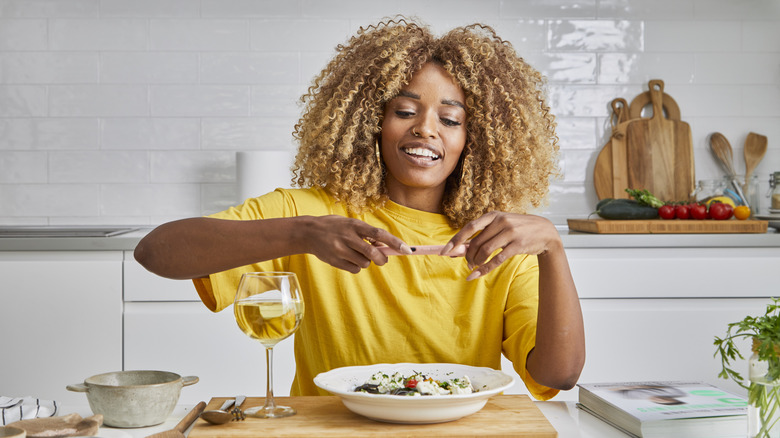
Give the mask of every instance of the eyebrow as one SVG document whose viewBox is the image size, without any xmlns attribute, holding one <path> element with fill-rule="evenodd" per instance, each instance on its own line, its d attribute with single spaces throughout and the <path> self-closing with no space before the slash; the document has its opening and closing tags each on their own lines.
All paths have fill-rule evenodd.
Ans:
<svg viewBox="0 0 780 438">
<path fill-rule="evenodd" d="M 444 99 L 440 101 L 442 104 L 460 107 L 465 110 L 465 105 L 457 100 L 448 99 Z M 418 100 L 422 97 L 419 95 L 405 90 L 401 90 L 398 95 Z"/>
</svg>

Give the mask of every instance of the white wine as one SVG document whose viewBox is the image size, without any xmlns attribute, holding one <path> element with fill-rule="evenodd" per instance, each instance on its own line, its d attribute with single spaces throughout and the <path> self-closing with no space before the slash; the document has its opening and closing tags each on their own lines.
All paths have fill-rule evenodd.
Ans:
<svg viewBox="0 0 780 438">
<path fill-rule="evenodd" d="M 254 298 L 240 300 L 235 303 L 235 315 L 237 323 L 243 332 L 252 338 L 258 340 L 267 347 L 271 347 L 280 341 L 288 337 L 296 331 L 303 317 L 303 303 L 299 301 L 294 301 L 285 307 L 281 301 L 271 301 Z"/>
</svg>

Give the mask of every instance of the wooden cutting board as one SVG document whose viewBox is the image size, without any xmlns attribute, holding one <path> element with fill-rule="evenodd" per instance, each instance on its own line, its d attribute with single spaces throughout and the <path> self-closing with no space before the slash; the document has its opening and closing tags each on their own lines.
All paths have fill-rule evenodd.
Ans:
<svg viewBox="0 0 780 438">
<path fill-rule="evenodd" d="M 617 139 L 615 138 L 625 134 L 618 134 L 617 127 L 628 119 L 629 106 L 625 99 L 621 98 L 616 98 L 611 102 L 612 114 L 611 118 L 612 128 L 610 138 L 602 149 L 597 157 L 594 168 L 594 185 L 599 199 L 610 198 L 615 198 L 613 191 L 613 159 L 612 150 L 614 141 L 622 141 L 623 136 Z"/>
<path fill-rule="evenodd" d="M 661 85 L 661 112 L 653 108 L 653 117 L 643 118 L 642 111 L 648 104 L 652 104 L 650 90 L 638 95 L 632 100 L 630 105 L 625 105 L 625 100 L 621 98 L 614 99 L 611 104 L 612 108 L 612 132 L 610 138 L 598 155 L 595 162 L 593 176 L 596 193 L 599 199 L 610 198 L 628 198 L 625 188 L 647 188 L 645 187 L 634 187 L 629 184 L 646 184 L 635 180 L 632 174 L 637 168 L 646 170 L 652 167 L 647 164 L 646 157 L 640 156 L 628 157 L 628 127 L 635 122 L 647 123 L 657 115 L 662 119 L 681 122 L 681 116 L 679 107 L 675 100 L 663 91 L 663 81 L 653 80 L 651 84 L 657 83 Z M 652 187 L 663 185 L 675 186 L 677 182 L 673 179 L 667 180 L 660 174 L 653 182 Z M 690 159 L 691 165 L 684 173 L 691 175 L 686 180 L 694 181 L 693 169 L 693 154 L 691 145 Z M 642 160 L 638 162 L 630 162 L 631 159 Z M 662 187 L 661 192 L 667 192 Z M 684 199 L 689 199 L 690 193 Z"/>
<path fill-rule="evenodd" d="M 220 437 L 231 438 L 267 436 L 282 437 L 396 437 L 400 436 L 453 437 L 477 437 L 490 436 L 536 438 L 558 437 L 557 432 L 527 395 L 499 395 L 491 398 L 479 412 L 452 422 L 422 425 L 408 425 L 377 422 L 353 413 L 346 408 L 337 396 L 276 397 L 278 404 L 294 407 L 298 413 L 290 417 L 278 419 L 260 419 L 247 417 L 245 421 L 232 422 L 222 425 L 211 425 L 202 420 L 197 420 L 187 437 L 192 438 L 213 438 Z M 249 397 L 243 407 L 262 406 L 264 398 Z M 213 398 L 205 409 L 217 409 L 227 398 Z"/>
<path fill-rule="evenodd" d="M 767 233 L 768 221 L 762 220 L 666 220 L 659 219 L 655 220 L 615 220 L 593 219 L 567 219 L 569 230 L 591 233 L 604 234 L 682 234 L 705 233 Z"/>
<path fill-rule="evenodd" d="M 647 189 L 662 201 L 689 201 L 695 187 L 693 145 L 690 126 L 685 122 L 666 118 L 662 108 L 663 91 L 664 85 L 662 80 L 650 80 L 649 90 L 653 108 L 653 117 L 648 119 L 631 120 L 626 131 L 626 152 L 628 167 L 628 187 L 636 189 Z"/>
</svg>

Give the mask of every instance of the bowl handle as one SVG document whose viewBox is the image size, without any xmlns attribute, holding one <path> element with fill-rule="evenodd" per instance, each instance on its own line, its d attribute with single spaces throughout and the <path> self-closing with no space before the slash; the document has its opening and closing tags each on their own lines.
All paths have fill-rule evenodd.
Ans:
<svg viewBox="0 0 780 438">
<path fill-rule="evenodd" d="M 67 390 L 75 392 L 88 392 L 88 388 L 85 384 L 81 383 L 77 383 L 79 384 L 67 385 L 66 388 Z"/>
<path fill-rule="evenodd" d="M 186 376 L 182 377 L 182 382 L 183 386 L 187 386 L 192 385 L 198 382 L 199 380 L 200 379 L 196 376 Z"/>
</svg>

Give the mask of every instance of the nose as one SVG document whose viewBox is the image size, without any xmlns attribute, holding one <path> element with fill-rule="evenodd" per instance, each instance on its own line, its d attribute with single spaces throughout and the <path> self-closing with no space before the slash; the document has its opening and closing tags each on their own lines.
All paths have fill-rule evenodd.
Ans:
<svg viewBox="0 0 780 438">
<path fill-rule="evenodd" d="M 412 126 L 411 131 L 412 135 L 422 138 L 428 138 L 436 136 L 437 132 L 436 127 L 437 115 L 433 114 L 424 114 L 419 120 L 419 121 Z"/>
</svg>

